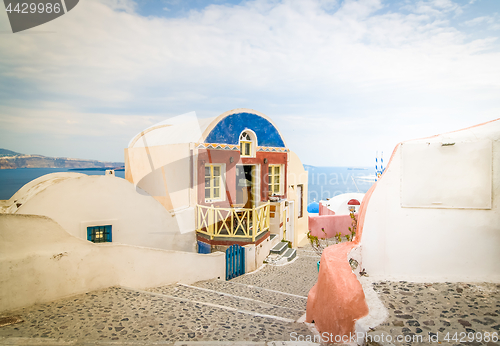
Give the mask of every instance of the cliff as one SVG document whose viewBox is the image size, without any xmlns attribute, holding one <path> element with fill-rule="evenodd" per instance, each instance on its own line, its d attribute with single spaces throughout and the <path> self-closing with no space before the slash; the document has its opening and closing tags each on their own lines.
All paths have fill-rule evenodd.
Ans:
<svg viewBox="0 0 500 346">
<path fill-rule="evenodd" d="M 39 155 L 27 155 L 18 153 L 4 149 L 0 149 L 0 169 L 32 168 L 116 168 L 125 166 L 123 162 L 109 162 L 93 160 L 79 159 L 56 157 L 56 158 Z"/>
</svg>

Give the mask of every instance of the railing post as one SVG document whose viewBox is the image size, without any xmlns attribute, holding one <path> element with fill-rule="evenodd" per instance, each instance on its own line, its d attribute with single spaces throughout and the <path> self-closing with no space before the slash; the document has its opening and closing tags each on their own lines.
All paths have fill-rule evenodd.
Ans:
<svg viewBox="0 0 500 346">
<path fill-rule="evenodd" d="M 196 230 L 199 231 L 201 230 L 200 223 L 200 209 L 198 205 L 196 206 L 197 214 L 196 212 L 197 218 L 196 222 L 197 226 Z"/>
<path fill-rule="evenodd" d="M 266 228 L 270 229 L 270 203 L 268 203 L 266 207 Z"/>
<path fill-rule="evenodd" d="M 235 211 L 234 209 L 230 209 L 231 219 L 231 227 L 230 234 L 236 234 L 235 230 L 234 229 L 234 215 Z"/>
<path fill-rule="evenodd" d="M 215 214 L 214 216 L 215 210 L 213 207 L 213 204 L 209 207 L 207 211 L 208 213 L 209 231 L 209 233 L 212 240 L 214 237 L 214 222 Z"/>
<path fill-rule="evenodd" d="M 256 234 L 256 215 L 255 210 L 256 212 L 255 206 L 253 206 L 252 211 L 252 242 L 255 242 Z"/>
</svg>

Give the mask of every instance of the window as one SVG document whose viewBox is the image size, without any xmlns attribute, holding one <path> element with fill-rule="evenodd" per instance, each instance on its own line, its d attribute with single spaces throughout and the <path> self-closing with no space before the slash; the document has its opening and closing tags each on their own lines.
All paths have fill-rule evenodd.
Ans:
<svg viewBox="0 0 500 346">
<path fill-rule="evenodd" d="M 297 189 L 298 205 L 298 218 L 304 217 L 303 216 L 303 185 L 297 185 Z"/>
<path fill-rule="evenodd" d="M 249 133 L 245 132 L 243 132 L 240 136 L 240 152 L 241 156 L 249 157 L 252 156 L 252 142 Z"/>
<path fill-rule="evenodd" d="M 103 226 L 95 226 L 87 227 L 87 240 L 96 243 L 112 242 L 112 226 L 110 225 L 107 225 Z"/>
<path fill-rule="evenodd" d="M 257 139 L 256 135 L 252 130 L 248 129 L 245 129 L 241 134 L 239 138 L 240 148 L 240 153 L 241 157 L 255 157 L 257 149 Z"/>
<path fill-rule="evenodd" d="M 275 195 L 280 195 L 281 193 L 281 183 L 280 179 L 281 173 L 281 165 L 269 165 L 268 184 L 269 189 L 268 189 L 270 194 Z"/>
<path fill-rule="evenodd" d="M 218 200 L 222 199 L 222 187 L 223 189 L 222 182 L 222 165 L 205 165 L 205 200 Z"/>
</svg>

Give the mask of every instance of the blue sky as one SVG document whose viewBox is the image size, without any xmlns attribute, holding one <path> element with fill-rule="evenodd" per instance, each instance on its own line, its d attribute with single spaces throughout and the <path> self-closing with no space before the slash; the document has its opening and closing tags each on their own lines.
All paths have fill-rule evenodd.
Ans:
<svg viewBox="0 0 500 346">
<path fill-rule="evenodd" d="M 83 0 L 69 13 L 51 22 L 24 32 L 12 34 L 5 12 L 0 11 L 0 147 L 25 153 L 107 160 L 123 160 L 123 150 L 136 133 L 168 117 L 195 111 L 199 117 L 212 117 L 234 108 L 251 108 L 267 114 L 279 126 L 290 148 L 297 153 L 305 164 L 329 166 L 373 166 L 375 151 L 383 151 L 386 162 L 397 142 L 437 134 L 500 118 L 500 0 L 456 0 L 389 1 L 375 0 L 217 1 Z"/>
</svg>

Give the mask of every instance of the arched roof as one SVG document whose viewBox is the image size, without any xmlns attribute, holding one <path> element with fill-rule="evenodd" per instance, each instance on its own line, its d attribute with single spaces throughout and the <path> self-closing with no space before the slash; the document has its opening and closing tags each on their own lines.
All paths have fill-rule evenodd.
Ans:
<svg viewBox="0 0 500 346">
<path fill-rule="evenodd" d="M 319 213 L 319 203 L 315 201 L 308 204 L 307 209 L 308 213 Z"/>
<path fill-rule="evenodd" d="M 350 202 L 353 201 L 362 202 L 365 194 L 363 193 L 344 193 L 346 194 L 341 194 L 333 197 L 322 203 L 325 205 L 331 210 L 335 212 L 336 215 L 340 215 L 349 214 L 350 212 L 347 205 L 351 205 Z"/>
<path fill-rule="evenodd" d="M 204 143 L 212 143 L 231 144 L 235 145 L 239 144 L 239 136 L 244 130 L 251 129 L 256 135 L 260 146 L 277 147 L 285 148 L 286 144 L 280 132 L 274 123 L 265 115 L 254 110 L 242 108 L 224 113 L 215 119 L 207 128 L 203 134 Z"/>
<path fill-rule="evenodd" d="M 241 108 L 226 112 L 214 118 L 197 118 L 196 113 L 192 112 L 168 119 L 147 128 L 136 135 L 129 143 L 128 148 L 147 147 L 172 144 L 185 143 L 207 143 L 230 144 L 235 145 L 239 144 L 239 137 L 242 132 L 247 129 L 251 130 L 256 134 L 259 146 L 287 148 L 286 142 L 275 124 L 265 115 L 257 111 L 245 108 Z"/>
<path fill-rule="evenodd" d="M 19 207 L 35 196 L 51 186 L 59 183 L 68 179 L 83 177 L 88 176 L 84 174 L 73 172 L 57 172 L 44 175 L 33 180 L 27 183 L 16 192 L 7 202 L 2 208 L 2 212 L 7 213 L 15 213 Z"/>
</svg>

